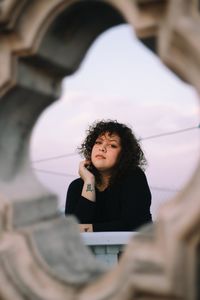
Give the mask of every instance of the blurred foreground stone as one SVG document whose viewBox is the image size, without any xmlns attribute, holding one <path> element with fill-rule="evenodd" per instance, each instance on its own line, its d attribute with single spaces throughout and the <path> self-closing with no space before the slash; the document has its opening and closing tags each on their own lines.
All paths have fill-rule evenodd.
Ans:
<svg viewBox="0 0 200 300">
<path fill-rule="evenodd" d="M 93 41 L 104 31 L 119 24 L 129 23 L 140 40 L 158 54 L 165 64 L 184 80 L 195 87 L 198 93 L 200 89 L 200 40 L 199 3 L 195 0 L 109 0 L 102 1 L 88 0 L 77 1 L 68 0 L 0 0 L 0 7 L 0 221 L 0 299 L 5 300 L 68 300 L 75 299 L 83 300 L 118 299 L 122 300 L 135 299 L 200 299 L 199 281 L 200 197 L 200 166 L 198 165 L 194 174 L 183 190 L 161 208 L 157 222 L 141 229 L 139 234 L 133 237 L 125 249 L 118 265 L 108 270 L 95 258 L 82 242 L 75 219 L 62 217 L 58 212 L 56 197 L 46 190 L 36 178 L 32 169 L 29 154 L 30 140 L 33 127 L 43 110 L 59 97 L 62 78 L 76 71 Z"/>
</svg>

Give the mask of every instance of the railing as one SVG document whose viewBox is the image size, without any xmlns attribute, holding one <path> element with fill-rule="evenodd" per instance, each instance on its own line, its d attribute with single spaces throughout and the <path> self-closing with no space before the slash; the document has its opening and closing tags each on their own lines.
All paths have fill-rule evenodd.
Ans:
<svg viewBox="0 0 200 300">
<path fill-rule="evenodd" d="M 96 258 L 104 263 L 109 266 L 112 266 L 118 262 L 119 257 L 122 252 L 124 247 L 128 242 L 133 235 L 137 234 L 137 232 L 90 232 L 83 232 L 85 233 L 81 233 L 81 235 L 85 244 L 89 247 Z"/>
</svg>

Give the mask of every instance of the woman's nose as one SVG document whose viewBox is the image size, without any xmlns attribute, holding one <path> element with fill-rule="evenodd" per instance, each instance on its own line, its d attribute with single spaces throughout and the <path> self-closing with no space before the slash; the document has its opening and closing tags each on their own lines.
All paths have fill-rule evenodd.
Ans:
<svg viewBox="0 0 200 300">
<path fill-rule="evenodd" d="M 106 152 L 107 150 L 106 145 L 104 144 L 102 144 L 100 148 L 101 151 Z"/>
</svg>

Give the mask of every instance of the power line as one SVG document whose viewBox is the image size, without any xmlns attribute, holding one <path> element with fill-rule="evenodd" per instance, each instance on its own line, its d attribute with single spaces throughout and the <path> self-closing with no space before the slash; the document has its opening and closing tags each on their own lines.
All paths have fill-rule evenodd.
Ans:
<svg viewBox="0 0 200 300">
<path fill-rule="evenodd" d="M 179 191 L 175 189 L 174 189 L 159 187 L 152 186 L 150 187 L 152 190 L 156 190 L 164 192 L 174 192 L 172 193 L 177 192 Z"/>
<path fill-rule="evenodd" d="M 76 177 L 76 175 L 64 173 L 56 172 L 40 169 L 34 168 L 34 170 L 36 170 L 38 172 L 46 173 L 52 175 L 60 176 L 65 177 Z M 158 190 L 164 192 L 178 192 L 178 190 L 167 188 L 160 187 L 150 186 L 150 189 L 153 190 Z"/>
<path fill-rule="evenodd" d="M 163 133 L 159 134 L 146 137 L 142 138 L 141 139 L 141 140 L 145 140 L 157 138 L 165 136 L 166 136 L 182 133 L 188 131 L 194 130 L 195 129 L 199 129 L 200 127 L 200 123 L 198 126 L 192 127 L 187 128 L 183 129 L 170 132 Z"/>
<path fill-rule="evenodd" d="M 190 127 L 183 129 L 164 133 L 141 138 L 141 140 L 145 140 L 157 138 L 165 136 L 167 136 L 182 133 L 188 131 L 189 131 L 200 128 L 200 123 L 199 125 L 194 127 Z M 72 153 L 70 153 L 62 155 L 51 157 L 46 158 L 37 160 L 32 162 L 33 163 L 39 163 L 48 161 L 53 160 L 61 159 L 64 158 L 78 155 L 78 153 L 74 152 Z M 33 168 L 35 171 L 44 173 L 52 175 L 60 176 L 65 177 L 76 177 L 76 175 L 58 172 L 50 171 L 42 169 L 34 168 Z M 158 190 L 164 192 L 179 192 L 176 190 L 168 188 L 157 187 L 153 186 L 155 187 L 149 187 L 153 190 Z"/>
<path fill-rule="evenodd" d="M 65 173 L 50 171 L 42 169 L 34 168 L 33 168 L 35 171 L 48 174 L 56 176 L 67 177 L 71 177 L 75 178 L 77 175 Z M 152 190 L 156 190 L 164 192 L 168 192 L 172 193 L 177 192 L 179 191 L 175 189 L 166 188 L 162 187 L 150 186 L 151 191 Z"/>
<path fill-rule="evenodd" d="M 45 173 L 52 175 L 66 177 L 76 177 L 76 175 L 65 173 L 50 171 L 42 169 L 33 168 L 35 171 Z M 158 190 L 164 192 L 178 192 L 178 190 L 167 188 L 160 187 L 150 186 L 150 189 L 154 190 Z"/>
<path fill-rule="evenodd" d="M 52 175 L 60 176 L 65 177 L 76 177 L 76 175 L 65 173 L 50 171 L 42 169 L 34 168 L 33 169 L 38 172 L 45 173 Z"/>
<path fill-rule="evenodd" d="M 140 139 L 142 142 L 142 140 L 146 140 L 153 139 L 165 136 L 173 135 L 196 129 L 199 129 L 200 127 L 200 123 L 198 126 L 190 127 L 179 130 L 163 133 L 150 136 L 145 137 Z M 57 156 L 51 157 L 40 159 L 31 162 L 34 163 L 39 163 L 48 161 L 53 160 L 61 159 L 63 158 L 70 157 L 78 155 L 78 153 L 74 152 L 70 153 Z"/>
<path fill-rule="evenodd" d="M 70 153 L 62 155 L 51 157 L 40 159 L 33 161 L 31 162 L 34 163 L 39 163 L 48 161 L 53 160 L 61 159 L 62 158 L 74 156 L 78 155 L 78 153 L 74 152 L 72 153 Z"/>
</svg>

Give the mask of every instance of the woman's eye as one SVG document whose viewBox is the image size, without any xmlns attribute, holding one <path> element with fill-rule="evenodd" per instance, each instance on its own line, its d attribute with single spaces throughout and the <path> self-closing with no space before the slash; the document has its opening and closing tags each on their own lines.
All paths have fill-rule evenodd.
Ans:
<svg viewBox="0 0 200 300">
<path fill-rule="evenodd" d="M 95 144 L 101 144 L 101 141 L 96 141 Z"/>
<path fill-rule="evenodd" d="M 109 145 L 113 148 L 117 148 L 117 145 L 113 144 Z"/>
</svg>

